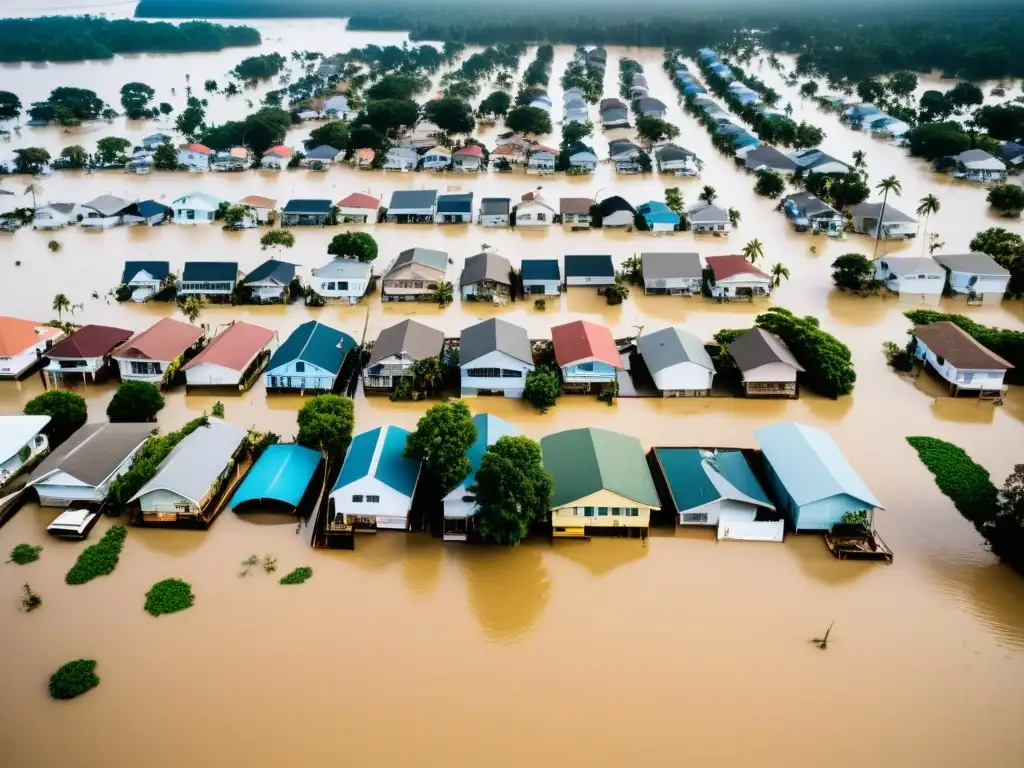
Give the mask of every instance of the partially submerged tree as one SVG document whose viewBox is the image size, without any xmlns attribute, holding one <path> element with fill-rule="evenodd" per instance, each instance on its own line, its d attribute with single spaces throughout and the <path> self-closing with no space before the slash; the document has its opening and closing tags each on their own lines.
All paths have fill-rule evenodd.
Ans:
<svg viewBox="0 0 1024 768">
<path fill-rule="evenodd" d="M 151 103 L 156 91 L 148 85 L 140 82 L 132 82 L 124 84 L 120 91 L 120 102 L 128 119 L 137 120 L 155 117 L 158 110 L 151 107 Z"/>
<path fill-rule="evenodd" d="M 354 408 L 351 399 L 342 395 L 324 394 L 311 399 L 298 411 L 297 420 L 299 428 L 296 443 L 320 451 L 332 462 L 341 459 L 351 442 L 354 425 Z"/>
<path fill-rule="evenodd" d="M 149 382 L 126 380 L 121 383 L 108 405 L 106 413 L 110 421 L 114 423 L 130 422 L 134 423 L 155 421 L 157 413 L 165 406 L 164 398 L 157 386 Z"/>
<path fill-rule="evenodd" d="M 433 406 L 418 421 L 416 430 L 407 437 L 405 454 L 410 457 L 423 459 L 425 470 L 431 474 L 442 492 L 446 493 L 457 486 L 470 472 L 472 464 L 466 454 L 478 436 L 468 405 L 462 400 L 452 399 Z"/>
<path fill-rule="evenodd" d="M 476 529 L 485 540 L 504 545 L 516 545 L 527 536 L 532 525 L 546 516 L 554 486 L 552 477 L 544 468 L 539 444 L 527 438 L 519 436 L 504 436 L 487 448 L 469 491 L 475 495 L 478 509 L 474 517 Z"/>
<path fill-rule="evenodd" d="M 523 397 L 542 413 L 546 413 L 549 408 L 555 404 L 561 393 L 561 388 L 558 375 L 550 366 L 542 365 L 527 373 L 524 386 Z"/>
<path fill-rule="evenodd" d="M 276 249 L 280 252 L 280 248 L 290 248 L 294 246 L 295 242 L 295 238 L 293 233 L 284 229 L 276 229 L 266 232 L 260 239 L 260 243 L 263 250 L 272 247 Z"/>
<path fill-rule="evenodd" d="M 989 205 L 998 210 L 1006 217 L 1019 217 L 1024 207 L 1024 188 L 1015 184 L 999 184 L 990 189 L 987 198 Z"/>
<path fill-rule="evenodd" d="M 43 430 L 49 438 L 51 449 L 59 445 L 86 422 L 88 413 L 86 403 L 82 396 L 65 390 L 50 390 L 35 397 L 26 404 L 22 412 L 27 415 L 45 415 L 50 417 L 50 421 Z"/>
<path fill-rule="evenodd" d="M 862 254 L 856 253 L 849 253 L 837 257 L 832 265 L 833 272 L 832 276 L 834 285 L 841 290 L 856 291 L 862 290 L 866 284 L 872 280 L 874 275 L 874 266 L 871 260 Z"/>
<path fill-rule="evenodd" d="M 378 255 L 378 246 L 374 238 L 368 232 L 358 231 L 345 232 L 335 236 L 329 244 L 327 250 L 328 254 L 336 257 L 354 259 L 363 262 L 370 262 L 376 259 Z"/>
</svg>

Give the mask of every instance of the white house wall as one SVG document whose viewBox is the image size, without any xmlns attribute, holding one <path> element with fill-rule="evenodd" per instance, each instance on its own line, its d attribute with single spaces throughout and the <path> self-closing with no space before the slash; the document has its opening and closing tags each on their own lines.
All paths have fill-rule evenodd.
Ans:
<svg viewBox="0 0 1024 768">
<path fill-rule="evenodd" d="M 713 372 L 692 362 L 687 361 L 664 369 L 652 375 L 658 389 L 662 391 L 685 390 L 707 390 L 711 388 L 713 379 Z"/>
<path fill-rule="evenodd" d="M 524 294 L 528 296 L 556 296 L 560 294 L 561 284 L 559 280 L 523 280 Z M 542 290 L 537 292 L 531 289 L 536 286 Z"/>
<path fill-rule="evenodd" d="M 923 357 L 942 377 L 962 390 L 991 390 L 1001 388 L 1006 372 L 1002 370 L 976 369 L 957 369 L 944 359 L 940 365 L 937 356 L 918 338 L 918 357 Z"/>
<path fill-rule="evenodd" d="M 378 528 L 400 530 L 407 530 L 409 513 L 413 499 L 399 492 L 372 476 L 365 476 L 331 493 L 335 511 L 344 515 L 347 521 L 350 516 L 376 517 Z M 370 503 L 365 501 L 367 495 L 379 497 L 380 501 L 376 503 Z M 357 503 L 352 501 L 353 495 L 363 495 L 364 501 Z"/>
<path fill-rule="evenodd" d="M 164 489 L 155 489 L 138 498 L 142 513 L 178 513 L 186 511 L 179 506 L 186 503 L 192 508 L 196 508 L 194 504 L 177 493 Z"/>
<path fill-rule="evenodd" d="M 493 351 L 473 361 L 461 364 L 461 387 L 463 396 L 469 396 L 476 395 L 479 390 L 492 390 L 503 391 L 506 397 L 522 398 L 526 374 L 534 369 L 534 365 L 522 362 L 500 351 Z M 495 368 L 519 371 L 522 375 L 517 378 L 475 378 L 467 376 L 467 370 L 473 368 Z"/>
<path fill-rule="evenodd" d="M 627 227 L 631 227 L 636 223 L 633 215 L 629 210 L 624 211 L 617 211 L 606 217 L 602 217 L 602 227 L 617 227 L 622 226 Z"/>
<path fill-rule="evenodd" d="M 982 295 L 997 294 L 1001 297 L 1006 291 L 1010 276 L 978 276 L 974 285 L 970 286 L 970 280 L 975 274 L 964 272 L 950 272 L 950 285 L 955 292 L 967 294 L 973 291 L 977 294 Z"/>
<path fill-rule="evenodd" d="M 240 380 L 241 372 L 214 363 L 200 363 L 185 371 L 187 386 L 206 386 L 223 385 L 228 386 L 237 385 Z M 252 361 L 246 361 L 246 366 Z"/>
<path fill-rule="evenodd" d="M 277 379 L 276 388 L 301 389 L 314 389 L 329 390 L 333 388 L 336 372 L 330 372 L 306 362 L 304 372 L 296 371 L 296 363 L 301 361 L 292 361 L 286 364 L 265 372 L 265 385 L 269 388 L 275 388 L 273 381 Z"/>
<path fill-rule="evenodd" d="M 701 506 L 681 511 L 678 516 L 680 526 L 717 526 L 720 521 L 732 522 L 737 521 L 752 521 L 756 518 L 757 508 L 749 503 L 725 498 L 720 498 Z M 707 516 L 707 520 L 698 522 L 692 518 L 684 519 L 685 516 L 703 514 Z"/>
<path fill-rule="evenodd" d="M 795 369 L 785 363 L 779 362 L 765 364 L 743 372 L 743 379 L 747 382 L 795 382 L 797 373 Z"/>
<path fill-rule="evenodd" d="M 116 359 L 121 379 L 126 380 L 146 381 L 153 383 L 161 383 L 170 361 L 157 361 L 136 359 L 132 360 L 120 358 Z M 138 374 L 132 372 L 131 365 L 132 361 L 140 363 L 157 363 L 160 367 L 160 372 L 151 374 Z"/>
<path fill-rule="evenodd" d="M 35 350 L 43 351 L 45 348 L 45 344 L 38 344 L 13 356 L 7 357 L 0 357 L 0 376 L 14 377 L 19 375 L 28 369 L 37 361 L 38 357 Z"/>
</svg>

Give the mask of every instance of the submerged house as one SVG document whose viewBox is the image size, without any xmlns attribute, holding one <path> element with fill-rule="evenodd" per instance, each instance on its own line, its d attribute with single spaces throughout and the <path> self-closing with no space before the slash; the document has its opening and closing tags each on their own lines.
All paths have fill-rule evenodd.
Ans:
<svg viewBox="0 0 1024 768">
<path fill-rule="evenodd" d="M 558 296 L 561 292 L 561 274 L 558 259 L 522 259 L 520 270 L 524 294 L 538 296 Z"/>
<path fill-rule="evenodd" d="M 376 222 L 380 205 L 380 198 L 368 194 L 358 193 L 353 193 L 335 203 L 338 209 L 338 218 L 340 223 L 369 223 Z"/>
<path fill-rule="evenodd" d="M 327 525 L 359 532 L 374 532 L 379 529 L 409 530 L 409 516 L 421 466 L 421 460 L 405 457 L 405 448 L 410 432 L 392 425 L 386 425 L 354 436 L 346 454 L 340 474 L 330 494 L 330 515 Z"/>
<path fill-rule="evenodd" d="M 415 300 L 432 295 L 437 289 L 440 282 L 445 281 L 449 260 L 447 252 L 418 247 L 401 252 L 382 278 L 382 300 L 387 301 Z"/>
<path fill-rule="evenodd" d="M 1005 163 L 984 150 L 978 149 L 970 149 L 952 157 L 957 169 L 955 177 L 971 181 L 989 182 L 994 181 L 1005 181 L 1007 172 Z"/>
<path fill-rule="evenodd" d="M 393 192 L 387 211 L 386 220 L 390 223 L 432 223 L 436 210 L 437 190 L 397 190 Z"/>
<path fill-rule="evenodd" d="M 205 193 L 191 193 L 174 199 L 170 205 L 173 212 L 173 222 L 179 224 L 208 224 L 213 222 L 221 205 L 227 202 L 221 198 Z"/>
<path fill-rule="evenodd" d="M 601 294 L 605 287 L 615 284 L 615 270 L 611 255 L 604 254 L 600 255 L 574 254 L 564 256 L 565 268 L 565 287 L 579 286 L 596 287 Z"/>
<path fill-rule="evenodd" d="M 882 509 L 881 504 L 849 463 L 831 437 L 825 431 L 794 422 L 784 422 L 755 430 L 754 435 L 762 451 L 762 468 L 768 481 L 768 489 L 778 511 L 785 514 L 789 522 L 797 532 L 806 530 L 829 531 L 833 525 L 841 523 L 845 513 L 864 513 L 870 527 L 875 509 Z"/>
<path fill-rule="evenodd" d="M 33 471 L 29 477 L 27 486 L 35 489 L 41 506 L 64 507 L 83 504 L 98 506 L 105 501 L 112 481 L 129 469 L 135 455 L 151 435 L 153 425 L 145 423 L 96 423 L 84 425 L 47 456 Z"/>
<path fill-rule="evenodd" d="M 651 375 L 662 397 L 709 396 L 711 392 L 715 371 L 714 365 L 701 339 L 676 327 L 669 327 L 652 333 L 641 334 L 636 341 L 637 350 Z"/>
<path fill-rule="evenodd" d="M 987 254 L 979 252 L 970 252 L 965 254 L 936 254 L 934 260 L 947 271 L 949 283 L 953 292 L 983 299 L 988 296 L 999 299 L 1007 292 L 1011 273 Z"/>
<path fill-rule="evenodd" d="M 712 272 L 713 280 L 709 287 L 712 297 L 720 299 L 767 297 L 771 292 L 771 276 L 759 269 L 740 255 L 723 255 L 721 256 L 708 256 L 705 261 Z"/>
<path fill-rule="evenodd" d="M 321 145 L 307 151 L 305 157 L 300 163 L 303 167 L 315 170 L 326 170 L 326 167 L 340 161 L 344 155 L 344 151 L 328 145 Z"/>
<path fill-rule="evenodd" d="M 642 204 L 637 208 L 637 212 L 642 216 L 649 232 L 669 232 L 677 230 L 680 224 L 680 215 L 671 210 L 665 203 L 658 201 L 649 201 Z"/>
<path fill-rule="evenodd" d="M 505 303 L 511 299 L 512 288 L 510 275 L 512 270 L 509 260 L 494 251 L 488 250 L 467 258 L 460 279 L 460 290 L 463 299 L 491 301 L 498 303 Z"/>
<path fill-rule="evenodd" d="M 159 384 L 163 382 L 169 366 L 184 356 L 189 350 L 201 347 L 206 335 L 203 328 L 168 318 L 164 318 L 115 350 L 112 355 L 118 366 L 121 380 L 138 380 Z"/>
<path fill-rule="evenodd" d="M 274 259 L 269 259 L 244 276 L 241 281 L 243 286 L 251 290 L 253 298 L 262 302 L 286 301 L 289 297 L 289 287 L 296 274 L 296 265 Z"/>
<path fill-rule="evenodd" d="M 412 171 L 416 169 L 420 160 L 419 155 L 415 148 L 408 146 L 392 146 L 387 150 L 386 157 L 383 167 L 384 170 L 396 170 L 406 172 Z"/>
<path fill-rule="evenodd" d="M 261 161 L 261 166 L 266 169 L 275 170 L 282 170 L 288 166 L 294 153 L 291 149 L 283 145 L 278 145 L 268 149 L 263 155 Z"/>
<path fill-rule="evenodd" d="M 499 318 L 491 318 L 465 329 L 461 332 L 459 363 L 461 371 L 461 396 L 492 395 L 517 398 L 522 398 L 527 374 L 535 369 L 531 345 L 525 329 Z"/>
<path fill-rule="evenodd" d="M 597 204 L 603 229 L 620 228 L 630 232 L 635 224 L 637 210 L 622 197 L 613 195 L 603 199 Z"/>
<path fill-rule="evenodd" d="M 443 499 L 443 541 L 466 541 L 469 532 L 473 527 L 473 517 L 477 511 L 476 496 L 468 490 L 474 483 L 476 471 L 480 468 L 484 454 L 489 446 L 494 444 L 502 437 L 520 435 L 519 431 L 511 424 L 495 416 L 488 414 L 475 414 L 472 419 L 476 428 L 477 438 L 467 452 L 471 467 L 470 472 L 457 487 L 450 491 Z"/>
<path fill-rule="evenodd" d="M 453 168 L 454 171 L 466 172 L 479 171 L 484 165 L 484 156 L 482 148 L 478 145 L 474 144 L 470 144 L 455 151 L 452 156 Z"/>
<path fill-rule="evenodd" d="M 607 327 L 586 321 L 574 321 L 551 328 L 552 342 L 555 361 L 561 371 L 562 389 L 567 392 L 588 392 L 602 388 L 617 381 L 618 372 L 625 368 L 611 331 Z"/>
<path fill-rule="evenodd" d="M 103 229 L 126 224 L 126 217 L 141 218 L 137 203 L 111 195 L 102 195 L 81 205 L 84 218 L 79 222 L 83 228 L 94 229 Z"/>
<path fill-rule="evenodd" d="M 696 177 L 700 175 L 702 164 L 696 154 L 680 146 L 671 143 L 667 143 L 658 147 L 654 153 L 658 171 L 662 173 L 670 173 L 680 176 Z"/>
<path fill-rule="evenodd" d="M 132 290 L 131 300 L 135 302 L 144 302 L 160 291 L 162 282 L 170 276 L 170 266 L 168 261 L 126 261 L 122 274 L 121 283 Z"/>
<path fill-rule="evenodd" d="M 633 535 L 635 530 L 641 537 L 646 537 L 650 522 L 650 511 L 660 509 L 661 505 L 642 446 L 637 438 L 598 428 L 578 428 L 548 435 L 540 441 L 545 469 L 551 474 L 554 481 L 554 490 L 550 500 L 552 536 L 581 538 L 593 534 Z"/>
<path fill-rule="evenodd" d="M 277 208 L 277 200 L 259 195 L 249 195 L 238 201 L 238 205 L 243 206 L 249 213 L 249 218 L 253 226 L 270 223 Z"/>
<path fill-rule="evenodd" d="M 551 225 L 555 218 L 555 211 L 542 197 L 539 191 L 533 191 L 523 195 L 520 202 L 515 206 L 515 227 L 546 227 Z"/>
<path fill-rule="evenodd" d="M 716 205 L 711 205 L 704 203 L 700 203 L 687 209 L 687 216 L 692 229 L 695 234 L 711 234 L 720 235 L 729 233 L 732 227 L 728 211 Z"/>
<path fill-rule="evenodd" d="M 472 223 L 473 209 L 473 192 L 468 193 L 444 194 L 438 196 L 434 223 Z"/>
<path fill-rule="evenodd" d="M 236 262 L 191 261 L 184 264 L 179 292 L 179 296 L 197 295 L 206 296 L 230 296 L 243 276 Z"/>
<path fill-rule="evenodd" d="M 595 204 L 591 198 L 581 197 L 574 197 L 568 198 L 562 197 L 560 201 L 560 213 L 563 226 L 567 226 L 572 230 L 590 229 L 591 225 L 590 209 Z"/>
<path fill-rule="evenodd" d="M 433 357 L 440 357 L 443 351 L 444 333 L 414 320 L 406 319 L 381 331 L 374 344 L 362 375 L 364 390 L 390 391 L 397 383 L 399 378 L 413 375 L 412 368 L 415 363 Z"/>
<path fill-rule="evenodd" d="M 578 173 L 593 173 L 596 169 L 598 158 L 596 154 L 592 148 L 582 143 L 577 143 L 569 148 L 569 161 L 570 169 Z"/>
<path fill-rule="evenodd" d="M 530 149 L 527 164 L 527 173 L 545 174 L 554 173 L 557 155 L 557 151 L 551 148 L 536 144 Z"/>
<path fill-rule="evenodd" d="M 763 146 L 753 149 L 743 155 L 736 158 L 737 164 L 741 165 L 747 170 L 755 173 L 765 169 L 782 173 L 791 173 L 796 171 L 800 166 L 794 159 L 774 147 L 768 146 Z"/>
<path fill-rule="evenodd" d="M 644 282 L 644 293 L 650 295 L 691 295 L 701 290 L 703 275 L 703 268 L 698 253 L 690 253 L 652 252 L 654 253 L 640 253 L 642 274 Z"/>
<path fill-rule="evenodd" d="M 52 418 L 47 415 L 0 415 L 0 489 L 25 468 L 28 463 L 49 451 L 49 441 L 43 430 Z"/>
<path fill-rule="evenodd" d="M 884 239 L 905 239 L 917 237 L 918 229 L 918 223 L 916 219 L 901 212 L 890 204 L 878 203 L 862 203 L 850 207 L 854 232 Z M 879 217 L 883 218 L 879 228 Z"/>
<path fill-rule="evenodd" d="M 809 192 L 800 192 L 783 198 L 782 209 L 787 218 L 792 222 L 796 231 L 801 232 L 811 229 L 816 233 L 822 231 L 837 235 L 842 235 L 844 228 L 844 219 L 842 214 L 837 210 Z"/>
<path fill-rule="evenodd" d="M 218 499 L 225 485 L 230 486 L 240 473 L 239 455 L 247 441 L 248 431 L 220 419 L 208 418 L 208 424 L 198 427 L 180 441 L 160 464 L 155 475 L 128 502 L 139 506 L 142 523 L 157 524 L 191 523 L 206 527 L 219 510 Z"/>
<path fill-rule="evenodd" d="M 249 387 L 270 359 L 270 347 L 276 336 L 274 331 L 260 326 L 240 321 L 235 321 L 212 339 L 201 352 L 182 366 L 188 387 L 212 386 L 233 387 L 243 391 Z"/>
<path fill-rule="evenodd" d="M 745 395 L 749 397 L 799 397 L 797 374 L 805 371 L 782 340 L 771 332 L 755 327 L 733 340 L 727 347 L 740 372 Z"/>
<path fill-rule="evenodd" d="M 875 279 L 881 281 L 891 291 L 903 297 L 913 296 L 922 299 L 931 297 L 936 304 L 944 289 L 946 272 L 932 257 L 917 257 L 909 256 L 903 257 L 888 255 L 875 261 Z"/>
<path fill-rule="evenodd" d="M 366 293 L 372 271 L 371 263 L 345 258 L 335 258 L 323 266 L 312 269 L 310 287 L 326 299 L 346 299 L 352 304 L 357 303 Z"/>
<path fill-rule="evenodd" d="M 58 229 L 78 223 L 78 217 L 85 215 L 82 207 L 75 203 L 55 202 L 36 208 L 32 224 L 33 229 L 42 230 Z"/>
<path fill-rule="evenodd" d="M 510 222 L 511 202 L 511 198 L 482 198 L 481 205 L 477 221 L 485 227 L 508 227 Z"/>
<path fill-rule="evenodd" d="M 21 377 L 39 363 L 48 351 L 65 333 L 60 329 L 48 326 L 29 320 L 0 315 L 0 379 Z"/>
<path fill-rule="evenodd" d="M 444 170 L 448 169 L 452 162 L 452 154 L 450 150 L 440 146 L 435 146 L 427 151 L 422 158 L 422 166 L 424 170 Z"/>
<path fill-rule="evenodd" d="M 238 513 L 250 510 L 281 509 L 292 514 L 298 514 L 311 483 L 321 463 L 322 458 L 319 452 L 299 445 L 277 443 L 267 447 L 244 477 L 228 504 L 229 508 Z"/>
<path fill-rule="evenodd" d="M 922 361 L 947 383 L 950 392 L 954 396 L 965 390 L 983 396 L 987 394 L 998 396 L 1004 391 L 1004 377 L 1007 370 L 1013 369 L 1013 365 L 981 344 L 957 325 L 949 321 L 941 321 L 925 325 L 919 325 L 914 328 L 915 347 L 914 356 Z"/>
<path fill-rule="evenodd" d="M 347 334 L 315 321 L 307 321 L 294 330 L 273 354 L 264 373 L 265 387 L 268 392 L 294 391 L 331 392 L 335 389 L 336 379 L 348 355 L 356 346 L 355 340 Z"/>
<path fill-rule="evenodd" d="M 190 170 L 205 170 L 209 165 L 213 155 L 213 150 L 204 145 L 195 143 L 179 146 L 177 159 L 178 165 L 183 166 Z"/>
<path fill-rule="evenodd" d="M 294 199 L 288 201 L 281 213 L 281 226 L 323 226 L 330 223 L 331 199 Z"/>
<path fill-rule="evenodd" d="M 67 338 L 51 347 L 46 354 L 47 364 L 43 370 L 53 385 L 58 387 L 64 378 L 70 375 L 81 375 L 83 382 L 87 375 L 92 381 L 96 381 L 96 374 L 105 369 L 113 351 L 133 335 L 132 331 L 115 327 L 96 325 L 87 325 L 75 331 Z"/>
</svg>

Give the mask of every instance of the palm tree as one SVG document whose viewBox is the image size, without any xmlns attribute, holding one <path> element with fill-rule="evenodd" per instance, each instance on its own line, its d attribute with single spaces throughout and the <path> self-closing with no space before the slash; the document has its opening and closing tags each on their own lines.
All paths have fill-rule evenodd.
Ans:
<svg viewBox="0 0 1024 768">
<path fill-rule="evenodd" d="M 700 200 L 708 205 L 711 205 L 717 197 L 717 193 L 713 186 L 705 185 L 699 197 Z"/>
<path fill-rule="evenodd" d="M 52 304 L 52 310 L 57 312 L 58 316 L 58 322 L 62 321 L 62 312 L 71 309 L 71 303 L 68 297 L 62 293 L 58 293 L 54 298 Z"/>
<path fill-rule="evenodd" d="M 883 202 L 876 228 L 876 241 L 873 255 L 873 259 L 877 255 L 877 251 L 884 220 L 884 216 L 887 202 L 887 197 L 890 191 L 894 192 L 898 197 L 901 193 L 902 189 L 900 181 L 893 175 L 881 180 L 876 186 L 876 190 L 883 192 Z"/>
<path fill-rule="evenodd" d="M 755 264 L 759 258 L 764 257 L 763 244 L 759 239 L 753 239 L 746 244 L 742 250 L 743 255 L 751 264 Z"/>
<path fill-rule="evenodd" d="M 183 313 L 192 325 L 200 315 L 202 307 L 202 301 L 200 297 L 195 295 L 188 295 L 185 299 L 180 308 Z"/>
<path fill-rule="evenodd" d="M 783 278 L 788 281 L 790 277 L 790 271 L 780 262 L 774 264 L 771 270 L 771 280 L 770 284 L 772 288 L 776 288 L 780 286 Z"/>
<path fill-rule="evenodd" d="M 861 150 L 857 150 L 853 152 L 854 168 L 866 168 L 866 153 Z"/>
<path fill-rule="evenodd" d="M 923 243 L 922 248 L 922 256 L 927 245 L 927 233 L 929 217 L 931 213 L 937 213 L 940 209 L 940 200 L 934 195 L 930 194 L 920 199 L 920 206 L 916 209 L 916 213 L 920 216 L 924 215 L 925 219 L 924 234 L 922 238 Z"/>
</svg>

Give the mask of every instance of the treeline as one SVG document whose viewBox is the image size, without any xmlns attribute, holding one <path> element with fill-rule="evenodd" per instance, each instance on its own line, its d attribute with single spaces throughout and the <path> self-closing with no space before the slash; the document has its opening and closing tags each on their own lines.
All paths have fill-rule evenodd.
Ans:
<svg viewBox="0 0 1024 768">
<path fill-rule="evenodd" d="M 163 22 L 149 22 L 129 20 L 112 20 L 89 16 L 64 16 L 18 19 L 0 19 L 0 62 L 37 61 L 71 61 L 112 58 L 115 54 L 214 51 L 233 46 L 257 45 L 261 43 L 260 33 L 251 27 L 222 25 L 199 21 L 186 22 L 179 25 Z"/>
</svg>

